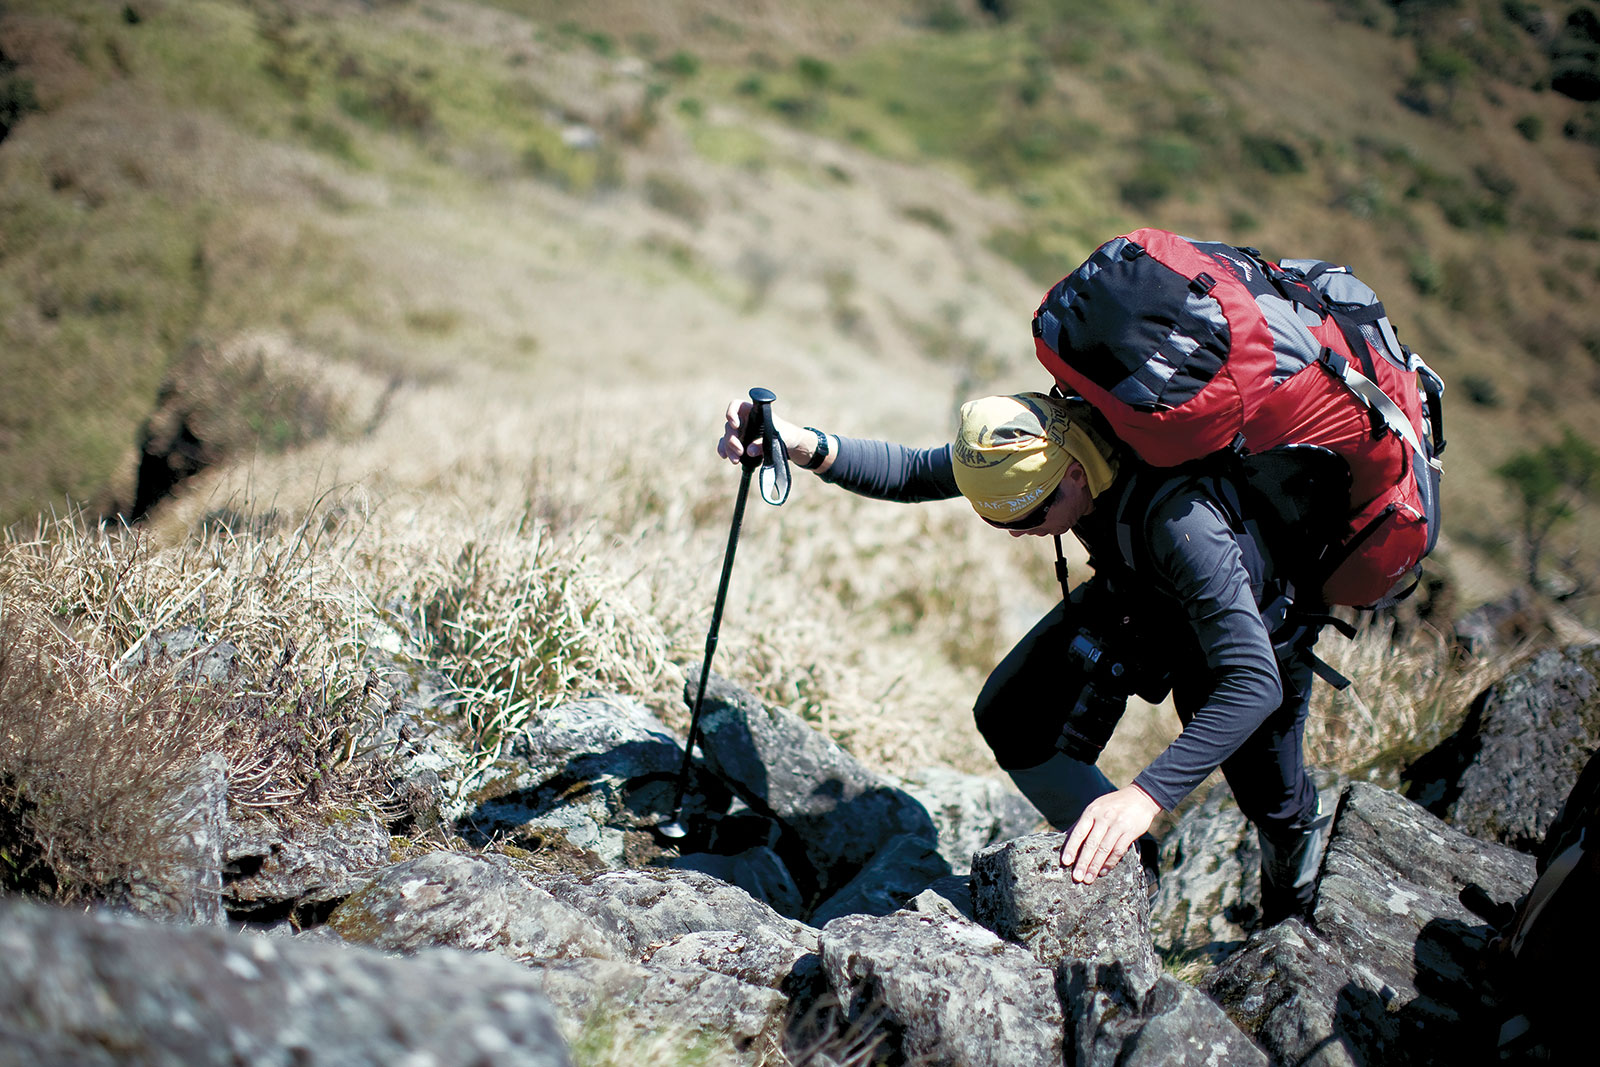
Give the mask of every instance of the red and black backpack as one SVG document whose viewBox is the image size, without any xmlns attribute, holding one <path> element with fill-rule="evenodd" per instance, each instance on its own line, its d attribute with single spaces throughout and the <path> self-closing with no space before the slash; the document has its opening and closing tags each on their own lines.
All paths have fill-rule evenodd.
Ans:
<svg viewBox="0 0 1600 1067">
<path fill-rule="evenodd" d="M 1101 414 L 1114 434 L 1147 464 L 1173 468 L 1223 453 L 1244 458 L 1312 452 L 1341 459 L 1342 517 L 1321 546 L 1315 580 L 1323 603 L 1365 606 L 1383 601 L 1434 546 L 1439 532 L 1439 455 L 1444 449 L 1440 379 L 1398 339 L 1375 293 L 1346 268 L 1315 260 L 1268 261 L 1253 249 L 1195 241 L 1160 230 L 1143 229 L 1107 242 L 1047 293 L 1032 321 L 1038 357 L 1065 391 L 1083 397 Z"/>
</svg>

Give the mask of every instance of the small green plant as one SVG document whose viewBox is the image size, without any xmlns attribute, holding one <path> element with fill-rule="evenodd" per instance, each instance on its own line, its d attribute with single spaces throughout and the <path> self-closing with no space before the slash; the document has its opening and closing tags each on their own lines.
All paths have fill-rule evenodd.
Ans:
<svg viewBox="0 0 1600 1067">
<path fill-rule="evenodd" d="M 1299 150 L 1288 142 L 1269 136 L 1248 134 L 1241 137 L 1241 149 L 1247 163 L 1271 175 L 1279 176 L 1303 173 L 1307 168 Z"/>
<path fill-rule="evenodd" d="M 682 178 L 664 171 L 656 171 L 646 176 L 644 184 L 645 199 L 655 208 L 695 226 L 702 224 L 709 210 L 709 205 L 704 195 Z"/>
<path fill-rule="evenodd" d="M 699 59 L 691 53 L 679 50 L 658 64 L 658 69 L 669 76 L 681 79 L 689 79 L 698 74 L 701 66 Z"/>
<path fill-rule="evenodd" d="M 509 530 L 463 545 L 451 564 L 427 568 L 396 592 L 400 600 L 421 607 L 434 658 L 463 694 L 465 734 L 484 766 L 493 761 L 501 740 L 547 708 L 595 689 L 646 693 L 668 665 L 664 638 L 613 586 L 593 575 L 582 555 L 559 549 L 542 528 L 532 524 L 523 531 Z"/>
</svg>

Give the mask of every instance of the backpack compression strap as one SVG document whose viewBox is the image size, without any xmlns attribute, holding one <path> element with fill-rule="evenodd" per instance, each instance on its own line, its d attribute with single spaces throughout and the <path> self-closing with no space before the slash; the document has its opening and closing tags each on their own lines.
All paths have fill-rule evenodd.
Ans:
<svg viewBox="0 0 1600 1067">
<path fill-rule="evenodd" d="M 1377 383 L 1357 369 L 1348 360 L 1329 349 L 1323 348 L 1319 361 L 1332 373 L 1381 419 L 1383 425 L 1401 437 L 1414 453 L 1423 457 L 1429 465 L 1437 469 L 1442 466 L 1438 459 L 1427 454 L 1412 424 L 1398 404 L 1389 397 Z"/>
</svg>

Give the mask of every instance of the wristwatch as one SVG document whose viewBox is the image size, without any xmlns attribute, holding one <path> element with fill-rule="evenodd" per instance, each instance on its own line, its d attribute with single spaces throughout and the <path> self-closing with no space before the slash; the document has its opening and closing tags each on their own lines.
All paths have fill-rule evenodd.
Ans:
<svg viewBox="0 0 1600 1067">
<path fill-rule="evenodd" d="M 815 470 L 825 461 L 830 452 L 827 435 L 815 427 L 808 426 L 803 428 L 816 436 L 816 442 L 810 459 L 802 465 L 802 469 Z"/>
</svg>

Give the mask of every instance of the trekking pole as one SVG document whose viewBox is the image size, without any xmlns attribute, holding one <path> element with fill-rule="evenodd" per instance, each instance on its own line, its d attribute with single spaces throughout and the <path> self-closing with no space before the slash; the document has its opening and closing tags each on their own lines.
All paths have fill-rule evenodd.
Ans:
<svg viewBox="0 0 1600 1067">
<path fill-rule="evenodd" d="M 719 630 L 752 475 L 757 467 L 761 468 L 760 488 L 763 499 L 777 507 L 787 499 L 790 482 L 789 470 L 782 440 L 771 422 L 770 407 L 777 397 L 768 389 L 756 387 L 749 390 L 752 406 L 741 433 L 742 454 L 740 479 L 729 536 L 705 648 L 705 653 L 678 781 L 672 819 L 656 828 L 662 835 L 674 839 L 684 837 L 687 832 L 682 817 L 693 753 L 697 740 L 699 720 L 713 656 L 717 646 Z M 751 455 L 750 446 L 760 436 L 763 451 L 759 457 Z"/>
</svg>

